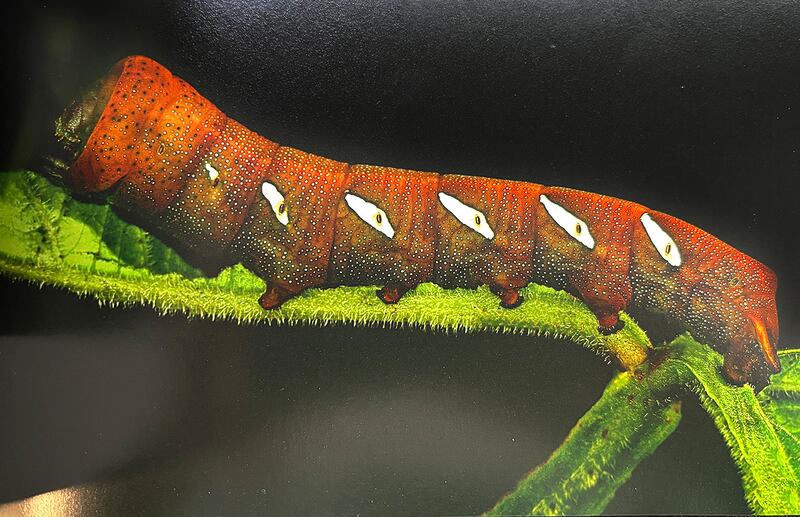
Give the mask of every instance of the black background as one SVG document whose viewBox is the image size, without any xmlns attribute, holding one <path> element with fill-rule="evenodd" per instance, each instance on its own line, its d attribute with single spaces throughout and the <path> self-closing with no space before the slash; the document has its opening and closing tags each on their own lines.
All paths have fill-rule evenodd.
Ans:
<svg viewBox="0 0 800 517">
<path fill-rule="evenodd" d="M 469 3 L 385 2 L 312 3 L 272 2 L 257 6 L 231 0 L 214 2 L 73 4 L 33 3 L 6 16 L 4 97 L 9 134 L 3 171 L 32 164 L 57 113 L 75 93 L 122 57 L 139 52 L 154 58 L 191 83 L 228 114 L 272 140 L 343 161 L 517 179 L 567 186 L 633 200 L 693 222 L 772 267 L 778 273 L 782 343 L 800 344 L 800 323 L 793 309 L 798 296 L 797 175 L 800 158 L 800 5 L 686 2 L 653 4 L 608 2 Z M 105 513 L 468 514 L 484 511 L 530 469 L 543 461 L 600 394 L 612 372 L 597 356 L 574 345 L 540 339 L 490 335 L 446 335 L 405 330 L 247 326 L 158 316 L 148 309 L 98 308 L 95 301 L 2 279 L 4 308 L 0 354 L 0 502 L 84 482 L 82 489 L 66 492 L 73 504 Z M 612 512 L 746 512 L 738 474 L 709 418 L 690 400 L 680 429 L 638 469 L 607 509 Z"/>
</svg>

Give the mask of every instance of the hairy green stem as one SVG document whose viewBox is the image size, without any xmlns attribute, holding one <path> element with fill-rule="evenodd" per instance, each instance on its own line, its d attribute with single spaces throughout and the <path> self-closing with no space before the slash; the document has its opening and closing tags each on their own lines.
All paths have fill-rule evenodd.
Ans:
<svg viewBox="0 0 800 517">
<path fill-rule="evenodd" d="M 719 371 L 722 364 L 722 357 L 685 336 L 674 341 L 672 345 L 673 353 L 665 366 L 669 369 L 677 368 L 676 377 L 689 379 L 701 402 L 713 419 L 731 450 L 731 454 L 742 472 L 745 496 L 752 510 L 760 514 L 800 514 L 800 414 L 797 410 L 800 399 L 800 366 L 800 350 L 786 351 L 781 354 L 784 365 L 783 373 L 773 376 L 773 385 L 757 396 L 750 386 L 738 387 L 720 381 Z"/>
<path fill-rule="evenodd" d="M 584 415 L 548 461 L 528 474 L 513 491 L 502 498 L 487 515 L 592 514 L 601 512 L 641 460 L 653 452 L 674 430 L 680 418 L 680 402 L 668 402 L 694 392 L 716 423 L 742 473 L 746 500 L 757 514 L 800 514 L 800 350 L 783 351 L 784 372 L 774 377 L 771 385 L 756 397 L 750 386 L 738 387 L 728 384 L 720 375 L 722 360 L 720 355 L 686 336 L 680 336 L 666 347 L 659 349 L 652 362 L 616 376 L 597 403 Z"/>
<path fill-rule="evenodd" d="M 513 491 L 500 500 L 487 514 L 492 515 L 540 515 L 595 514 L 602 512 L 620 486 L 626 482 L 639 462 L 651 454 L 676 428 L 681 418 L 680 403 L 656 398 L 668 386 L 672 384 L 671 373 L 658 368 L 647 374 L 641 369 L 634 372 L 624 372 L 617 375 L 608 386 L 599 401 L 581 418 L 562 444 L 545 463 L 528 474 Z"/>
</svg>

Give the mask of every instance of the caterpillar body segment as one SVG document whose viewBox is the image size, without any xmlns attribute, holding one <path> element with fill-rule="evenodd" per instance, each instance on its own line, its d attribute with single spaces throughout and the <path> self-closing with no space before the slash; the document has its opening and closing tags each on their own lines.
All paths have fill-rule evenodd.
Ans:
<svg viewBox="0 0 800 517">
<path fill-rule="evenodd" d="M 352 200 L 352 205 L 341 199 L 337 204 L 336 227 L 330 255 L 329 280 L 330 285 L 368 285 L 375 284 L 384 286 L 379 295 L 386 303 L 394 303 L 408 290 L 423 282 L 432 281 L 436 249 L 436 210 L 439 175 L 375 166 L 353 165 L 349 170 L 347 184 L 347 197 Z M 355 208 L 356 204 L 363 206 L 365 210 Z"/>
<path fill-rule="evenodd" d="M 310 287 L 341 285 L 381 285 L 378 295 L 385 303 L 395 303 L 411 288 L 428 280 L 447 288 L 489 286 L 504 307 L 513 308 L 523 302 L 519 290 L 533 281 L 568 291 L 584 301 L 597 317 L 600 329 L 610 333 L 620 328 L 619 311 L 663 313 L 725 354 L 724 372 L 732 382 L 764 384 L 770 373 L 781 370 L 777 357 L 778 321 L 775 301 L 776 277 L 769 268 L 690 224 L 635 203 L 571 189 L 497 179 L 426 173 L 387 167 L 347 164 L 276 144 L 233 121 L 186 83 L 149 58 L 134 56 L 121 60 L 95 88 L 67 109 L 59 121 L 65 150 L 73 156 L 63 182 L 76 193 L 100 193 L 126 214 L 134 214 L 146 228 L 168 234 L 193 253 L 213 257 L 220 263 L 241 263 L 265 280 L 267 288 L 259 303 L 271 310 Z"/>
<path fill-rule="evenodd" d="M 535 184 L 513 181 L 452 175 L 443 175 L 441 181 L 439 194 L 453 200 L 449 204 L 462 203 L 466 209 L 466 225 L 453 215 L 447 204 L 440 203 L 437 209 L 439 229 L 435 282 L 450 289 L 456 287 L 475 288 L 486 283 L 500 297 L 502 305 L 509 308 L 519 305 L 523 301 L 518 291 L 536 278 L 536 263 L 534 255 L 537 231 L 538 197 L 543 187 Z M 482 232 L 484 224 L 490 233 Z"/>
</svg>

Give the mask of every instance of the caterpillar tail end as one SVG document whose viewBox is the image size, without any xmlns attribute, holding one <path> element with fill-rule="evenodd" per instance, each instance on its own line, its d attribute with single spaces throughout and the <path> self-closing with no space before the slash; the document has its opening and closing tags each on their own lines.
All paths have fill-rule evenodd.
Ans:
<svg viewBox="0 0 800 517">
<path fill-rule="evenodd" d="M 738 385 L 748 383 L 758 390 L 764 387 L 769 383 L 770 376 L 781 371 L 781 367 L 777 352 L 778 332 L 777 325 L 773 323 L 771 319 L 752 314 L 746 314 L 748 323 L 742 337 L 733 341 L 724 356 L 723 373 L 728 380 Z"/>
</svg>

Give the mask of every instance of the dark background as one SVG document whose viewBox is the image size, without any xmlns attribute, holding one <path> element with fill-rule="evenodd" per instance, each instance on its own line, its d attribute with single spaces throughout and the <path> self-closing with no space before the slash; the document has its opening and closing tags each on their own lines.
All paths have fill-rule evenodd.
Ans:
<svg viewBox="0 0 800 517">
<path fill-rule="evenodd" d="M 798 295 L 797 175 L 800 162 L 800 5 L 676 2 L 657 4 L 607 2 L 469 3 L 272 2 L 257 6 L 232 0 L 215 2 L 74 4 L 36 3 L 5 13 L 3 98 L 7 105 L 2 170 L 31 166 L 60 108 L 123 56 L 139 53 L 151 56 L 185 79 L 229 114 L 272 140 L 343 161 L 519 179 L 573 187 L 633 200 L 688 220 L 771 266 L 780 278 L 779 303 L 784 347 L 800 345 L 800 320 L 793 309 Z M 85 486 L 53 497 L 57 503 L 108 514 L 473 514 L 484 510 L 552 452 L 600 394 L 613 371 L 596 356 L 572 344 L 525 337 L 486 335 L 445 335 L 405 330 L 246 326 L 159 316 L 149 309 L 104 308 L 72 294 L 1 279 L 4 308 L 0 346 L 0 503 L 81 483 Z M 709 417 L 690 399 L 680 428 L 652 457 L 644 461 L 608 508 L 611 513 L 746 512 L 737 471 Z"/>
</svg>

